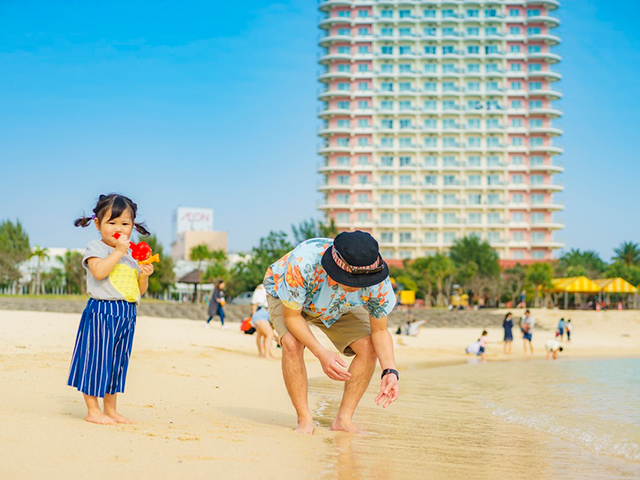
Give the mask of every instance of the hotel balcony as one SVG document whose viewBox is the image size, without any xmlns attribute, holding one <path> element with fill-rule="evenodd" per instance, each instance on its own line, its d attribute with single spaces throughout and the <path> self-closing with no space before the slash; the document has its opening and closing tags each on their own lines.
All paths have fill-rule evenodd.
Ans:
<svg viewBox="0 0 640 480">
<path fill-rule="evenodd" d="M 320 28 L 326 29 L 331 27 L 336 24 L 347 24 L 352 26 L 367 25 L 371 25 L 374 21 L 374 17 L 348 17 L 334 16 L 330 16 L 322 19 L 318 24 Z"/>
<path fill-rule="evenodd" d="M 329 64 L 334 61 L 339 60 L 354 62 L 357 61 L 371 61 L 374 57 L 374 53 L 327 53 L 319 56 L 319 63 L 325 65 Z"/>
</svg>

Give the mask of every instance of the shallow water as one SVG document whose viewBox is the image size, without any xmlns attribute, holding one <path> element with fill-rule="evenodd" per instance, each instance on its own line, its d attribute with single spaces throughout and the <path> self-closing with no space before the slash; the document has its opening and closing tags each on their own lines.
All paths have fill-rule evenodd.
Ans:
<svg viewBox="0 0 640 480">
<path fill-rule="evenodd" d="M 640 478 L 640 359 L 617 359 L 613 360 L 576 360 L 507 362 L 418 368 L 402 371 L 401 399 L 384 412 L 372 402 L 377 389 L 371 387 L 364 396 L 356 416 L 357 423 L 370 433 L 366 435 L 337 434 L 329 440 L 331 447 L 327 469 L 318 477 L 343 479 L 412 478 Z M 311 381 L 310 390 L 319 400 L 317 415 L 323 425 L 329 425 L 337 410 L 341 394 L 341 386 L 324 378 Z"/>
</svg>

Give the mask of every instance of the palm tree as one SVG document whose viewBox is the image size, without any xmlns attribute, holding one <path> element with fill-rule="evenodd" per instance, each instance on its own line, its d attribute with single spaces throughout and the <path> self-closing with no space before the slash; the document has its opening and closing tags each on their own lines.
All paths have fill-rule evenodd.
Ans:
<svg viewBox="0 0 640 480">
<path fill-rule="evenodd" d="M 441 253 L 439 253 L 433 256 L 428 257 L 428 261 L 426 274 L 427 278 L 436 288 L 437 292 L 436 305 L 442 306 L 446 306 L 446 297 L 444 294 L 444 284 L 445 280 L 455 274 L 456 270 L 453 262 L 449 257 Z"/>
<path fill-rule="evenodd" d="M 37 244 L 29 257 L 36 257 L 37 261 L 36 266 L 36 275 L 35 290 L 34 288 L 36 294 L 42 294 L 41 270 L 42 266 L 42 262 L 48 258 L 48 248 L 42 248 Z"/>
<path fill-rule="evenodd" d="M 633 265 L 640 263 L 640 247 L 637 243 L 629 242 L 623 242 L 619 248 L 614 249 L 615 256 L 612 258 L 615 260 L 623 263 L 628 266 Z"/>
<path fill-rule="evenodd" d="M 212 254 L 210 248 L 205 244 L 195 245 L 191 250 L 189 259 L 192 261 L 197 262 L 197 270 L 200 271 L 203 261 L 210 259 Z"/>
</svg>

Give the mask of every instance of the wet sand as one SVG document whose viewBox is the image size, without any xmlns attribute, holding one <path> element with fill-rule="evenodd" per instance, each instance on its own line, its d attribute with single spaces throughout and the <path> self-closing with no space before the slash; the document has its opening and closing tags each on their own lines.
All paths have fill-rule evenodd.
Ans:
<svg viewBox="0 0 640 480">
<path fill-rule="evenodd" d="M 511 357 L 501 354 L 502 344 L 489 344 L 486 365 L 469 365 L 463 349 L 480 335 L 477 329 L 424 329 L 418 338 L 406 338 L 395 349 L 404 384 L 399 403 L 384 411 L 374 406 L 378 373 L 362 401 L 356 419 L 373 434 L 363 437 L 331 432 L 328 427 L 342 388 L 325 378 L 316 360 L 309 356 L 310 396 L 318 424 L 314 437 L 294 434 L 295 417 L 282 381 L 279 363 L 256 358 L 254 338 L 234 330 L 205 329 L 202 322 L 139 317 L 125 395 L 119 395 L 119 410 L 137 422 L 131 426 L 102 427 L 84 422 L 85 409 L 81 394 L 66 385 L 68 366 L 79 319 L 79 315 L 0 310 L 0 479 L 43 478 L 173 478 L 178 477 L 207 478 L 427 478 L 430 471 L 434 478 L 489 478 L 504 455 L 522 454 L 523 461 L 512 463 L 505 475 L 515 478 L 552 478 L 552 470 L 538 468 L 550 438 L 524 425 L 505 427 L 479 403 L 465 403 L 466 386 L 476 384 L 479 373 L 490 390 L 504 388 L 493 380 L 506 376 L 498 368 L 516 368 L 524 359 L 517 334 Z M 593 357 L 640 357 L 640 323 L 638 312 L 574 312 L 574 342 L 568 346 L 564 360 Z M 537 330 L 534 335 L 536 354 L 532 363 L 544 369 L 543 343 L 554 335 L 551 330 Z M 551 327 L 563 313 L 551 311 L 534 311 L 534 317 L 541 327 Z M 491 443 L 482 432 L 494 429 L 521 433 L 509 441 L 499 433 Z M 500 329 L 489 329 L 489 340 L 502 340 Z M 575 473 L 589 477 L 589 469 Z M 514 360 L 505 366 L 494 363 Z"/>
</svg>

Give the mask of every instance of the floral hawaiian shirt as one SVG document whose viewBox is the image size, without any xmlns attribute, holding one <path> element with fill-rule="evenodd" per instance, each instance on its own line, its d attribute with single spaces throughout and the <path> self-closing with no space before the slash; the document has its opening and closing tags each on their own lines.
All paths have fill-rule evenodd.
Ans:
<svg viewBox="0 0 640 480">
<path fill-rule="evenodd" d="M 332 245 L 333 240 L 326 238 L 315 238 L 301 243 L 293 250 L 269 267 L 264 278 L 264 285 L 268 294 L 281 300 L 285 306 L 294 310 L 303 310 L 307 315 L 320 319 L 328 328 L 344 314 L 358 306 L 366 307 L 371 317 L 381 318 L 390 314 L 397 302 L 389 278 L 374 286 L 362 288 L 355 292 L 347 292 L 328 276 L 321 264 L 322 255 Z"/>
</svg>

